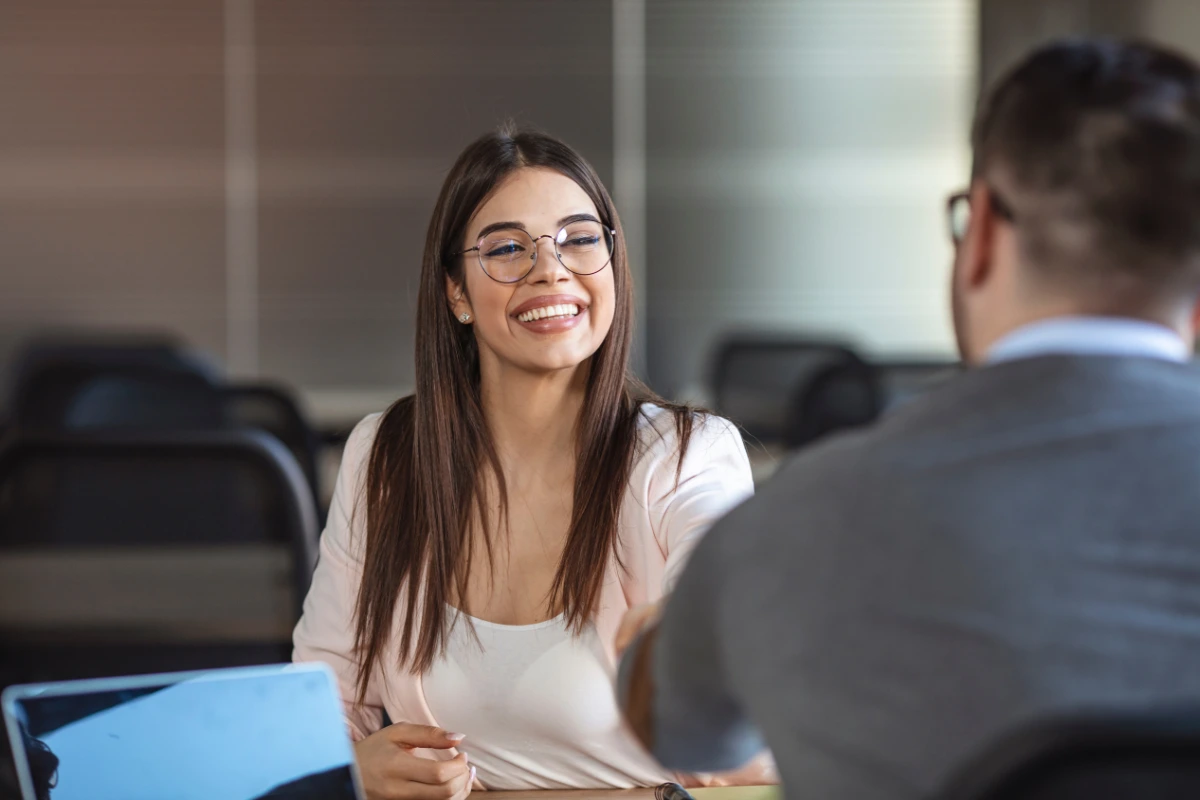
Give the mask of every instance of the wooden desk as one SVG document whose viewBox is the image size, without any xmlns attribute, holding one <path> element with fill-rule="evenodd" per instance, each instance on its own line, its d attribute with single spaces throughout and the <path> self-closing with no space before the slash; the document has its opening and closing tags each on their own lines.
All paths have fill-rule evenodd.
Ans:
<svg viewBox="0 0 1200 800">
<path fill-rule="evenodd" d="M 654 789 L 635 789 L 630 790 L 523 791 L 519 792 L 479 792 L 472 795 L 483 800 L 654 800 Z M 688 791 L 698 800 L 782 800 L 782 794 L 777 786 L 754 786 L 750 787 L 696 788 Z"/>
</svg>

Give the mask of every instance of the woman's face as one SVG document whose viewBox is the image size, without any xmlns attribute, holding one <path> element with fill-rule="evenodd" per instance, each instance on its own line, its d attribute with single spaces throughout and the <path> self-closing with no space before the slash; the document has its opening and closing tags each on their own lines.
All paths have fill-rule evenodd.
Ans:
<svg viewBox="0 0 1200 800">
<path fill-rule="evenodd" d="M 502 283 L 490 278 L 481 267 L 478 252 L 464 253 L 464 287 L 448 279 L 448 292 L 456 319 L 468 313 L 480 348 L 481 363 L 491 362 L 532 372 L 545 372 L 573 368 L 583 363 L 597 351 L 611 328 L 615 309 L 615 287 L 611 263 L 592 275 L 577 275 L 556 259 L 554 238 L 567 223 L 568 237 L 559 245 L 569 263 L 573 261 L 567 250 L 573 241 L 584 241 L 574 229 L 598 230 L 597 222 L 608 226 L 587 194 L 570 178 L 546 168 L 521 168 L 512 173 L 479 208 L 467 227 L 460 249 L 474 248 L 485 233 L 490 243 L 484 258 L 493 258 L 498 254 L 517 258 L 517 273 L 530 265 L 529 252 L 521 251 L 520 237 L 507 237 L 514 232 L 524 232 L 534 239 L 538 253 L 529 274 L 514 283 Z"/>
</svg>

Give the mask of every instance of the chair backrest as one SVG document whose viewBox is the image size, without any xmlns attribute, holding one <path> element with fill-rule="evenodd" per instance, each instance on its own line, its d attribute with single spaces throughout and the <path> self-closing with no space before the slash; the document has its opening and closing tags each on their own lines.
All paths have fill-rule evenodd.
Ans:
<svg viewBox="0 0 1200 800">
<path fill-rule="evenodd" d="M 45 363 L 66 361 L 114 366 L 137 365 L 175 371 L 185 371 L 204 376 L 212 383 L 219 383 L 222 379 L 219 369 L 210 359 L 189 348 L 178 338 L 169 334 L 115 334 L 92 332 L 78 332 L 47 335 L 29 340 L 20 347 L 14 359 L 14 388 L 29 380 Z"/>
<path fill-rule="evenodd" d="M 730 337 L 718 346 L 714 358 L 711 383 L 715 409 L 742 427 L 750 436 L 765 442 L 782 442 L 787 435 L 794 411 L 793 404 L 800 388 L 831 365 L 859 360 L 851 349 L 836 342 L 766 335 L 739 334 Z"/>
<path fill-rule="evenodd" d="M 278 660 L 289 652 L 290 629 L 298 617 L 316 559 L 317 527 L 311 491 L 295 460 L 274 438 L 259 432 L 233 431 L 201 434 L 115 433 L 19 437 L 0 450 L 0 683 L 219 666 Z"/>
<path fill-rule="evenodd" d="M 869 364 L 852 354 L 847 359 L 828 363 L 796 387 L 792 402 L 792 411 L 783 442 L 788 449 L 797 449 L 813 443 L 829 434 L 870 424 L 877 419 L 883 408 L 883 397 L 876 370 Z"/>
<path fill-rule="evenodd" d="M 962 767 L 937 800 L 1193 800 L 1200 797 L 1200 704 L 1189 707 L 1072 715 L 1035 724 L 1014 732 Z"/>
<path fill-rule="evenodd" d="M 192 430 L 211 429 L 223 425 L 222 399 L 217 387 L 220 378 L 200 357 L 168 341 L 98 341 L 46 340 L 29 345 L 17 359 L 10 417 L 17 428 L 39 430 L 92 429 Z"/>
<path fill-rule="evenodd" d="M 223 389 L 225 400 L 225 419 L 231 426 L 265 431 L 283 443 L 294 456 L 312 487 L 315 497 L 320 497 L 318 460 L 321 444 L 320 437 L 309 424 L 293 396 L 282 387 L 267 385 L 232 385 Z"/>
</svg>

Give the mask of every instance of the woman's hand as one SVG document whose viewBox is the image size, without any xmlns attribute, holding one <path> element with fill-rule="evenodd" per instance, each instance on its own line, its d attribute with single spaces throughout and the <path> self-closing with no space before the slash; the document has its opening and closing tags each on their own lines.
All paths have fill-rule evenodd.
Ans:
<svg viewBox="0 0 1200 800">
<path fill-rule="evenodd" d="M 475 776 L 475 768 L 469 766 L 466 754 L 461 752 L 452 760 L 438 761 L 414 755 L 411 750 L 418 748 L 451 749 L 459 745 L 464 737 L 460 734 L 449 733 L 439 728 L 399 722 L 382 729 L 355 744 L 355 755 L 367 800 L 463 800 L 470 795 Z"/>
</svg>

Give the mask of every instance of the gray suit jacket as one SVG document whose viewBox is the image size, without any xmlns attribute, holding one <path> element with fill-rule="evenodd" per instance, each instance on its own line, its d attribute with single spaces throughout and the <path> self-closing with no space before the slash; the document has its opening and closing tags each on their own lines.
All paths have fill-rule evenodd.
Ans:
<svg viewBox="0 0 1200 800">
<path fill-rule="evenodd" d="M 842 437 L 798 456 L 757 495 L 716 526 L 697 550 L 666 610 L 654 655 L 656 754 L 669 767 L 694 771 L 729 768 L 755 750 L 760 732 L 774 752 L 789 796 L 815 798 L 921 798 L 940 785 L 952 768 L 1011 727 L 1054 711 L 1171 703 L 1200 698 L 1200 377 L 1187 366 L 1149 359 L 1099 356 L 1054 356 L 1011 362 L 969 372 L 862 433 Z"/>
</svg>

